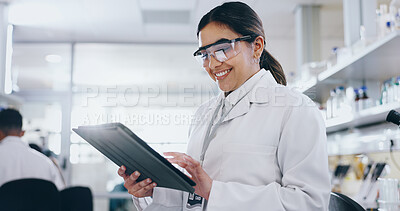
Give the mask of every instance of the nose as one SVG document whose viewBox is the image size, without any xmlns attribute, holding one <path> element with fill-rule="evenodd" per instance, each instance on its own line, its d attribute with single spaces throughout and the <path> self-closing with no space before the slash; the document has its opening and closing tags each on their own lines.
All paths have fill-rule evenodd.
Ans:
<svg viewBox="0 0 400 211">
<path fill-rule="evenodd" d="M 209 68 L 213 69 L 214 68 L 222 64 L 222 62 L 221 62 L 216 59 L 215 59 L 214 55 L 210 55 L 209 62 Z"/>
</svg>

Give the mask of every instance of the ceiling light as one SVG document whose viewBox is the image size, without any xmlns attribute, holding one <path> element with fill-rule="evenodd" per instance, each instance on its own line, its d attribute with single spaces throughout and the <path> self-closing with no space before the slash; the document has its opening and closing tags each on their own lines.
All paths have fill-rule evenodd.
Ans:
<svg viewBox="0 0 400 211">
<path fill-rule="evenodd" d="M 62 57 L 58 55 L 54 55 L 50 54 L 51 55 L 47 55 L 45 58 L 46 61 L 50 63 L 60 63 L 62 61 Z"/>
</svg>

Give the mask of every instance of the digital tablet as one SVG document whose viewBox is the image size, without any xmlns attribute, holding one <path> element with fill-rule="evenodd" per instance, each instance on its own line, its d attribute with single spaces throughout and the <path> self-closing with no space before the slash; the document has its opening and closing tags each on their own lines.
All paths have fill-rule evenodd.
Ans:
<svg viewBox="0 0 400 211">
<path fill-rule="evenodd" d="M 164 187 L 194 193 L 194 186 L 197 184 L 175 167 L 167 160 L 154 150 L 124 125 L 120 123 L 107 123 L 107 124 L 88 126 L 80 126 L 77 128 L 71 129 L 113 162 L 119 166 L 124 165 L 126 168 L 126 173 L 129 175 L 138 170 L 141 174 L 137 181 L 140 181 L 149 178 L 156 183 L 158 187 Z"/>
</svg>

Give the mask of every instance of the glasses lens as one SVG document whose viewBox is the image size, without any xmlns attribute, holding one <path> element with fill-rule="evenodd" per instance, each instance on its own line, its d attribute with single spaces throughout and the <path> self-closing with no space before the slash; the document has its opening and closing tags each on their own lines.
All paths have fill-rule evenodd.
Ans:
<svg viewBox="0 0 400 211">
<path fill-rule="evenodd" d="M 200 51 L 195 54 L 195 57 L 198 62 L 203 66 L 204 66 L 204 63 L 207 62 L 208 62 L 208 53 L 204 50 L 202 51 Z"/>
<path fill-rule="evenodd" d="M 235 46 L 234 43 L 224 43 L 220 44 L 210 47 L 210 51 L 212 51 L 215 59 L 219 61 L 219 62 L 223 62 L 228 60 L 233 57 L 237 55 L 237 54 L 234 47 Z"/>
<path fill-rule="evenodd" d="M 217 61 L 222 62 L 226 61 L 234 57 L 240 52 L 239 45 L 235 45 L 235 42 L 228 42 L 226 43 L 222 43 L 213 45 L 204 50 L 199 51 L 195 53 L 195 57 L 198 62 L 204 67 L 208 66 L 209 64 L 210 56 L 214 57 Z"/>
</svg>

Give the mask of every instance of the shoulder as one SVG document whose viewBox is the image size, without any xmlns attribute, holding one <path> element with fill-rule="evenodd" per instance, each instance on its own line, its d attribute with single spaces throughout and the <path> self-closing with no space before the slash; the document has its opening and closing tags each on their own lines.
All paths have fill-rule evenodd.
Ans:
<svg viewBox="0 0 400 211">
<path fill-rule="evenodd" d="M 315 103 L 307 96 L 300 92 L 296 89 L 288 86 L 284 86 L 272 81 L 267 79 L 260 80 L 252 90 L 249 96 L 250 102 L 261 103 L 267 103 L 272 106 L 285 107 L 316 107 Z"/>
<path fill-rule="evenodd" d="M 36 161 L 37 162 L 43 164 L 41 165 L 46 165 L 52 167 L 53 165 L 52 161 L 48 157 L 41 153 L 35 150 L 28 147 L 26 154 L 27 153 L 31 159 Z"/>
</svg>

